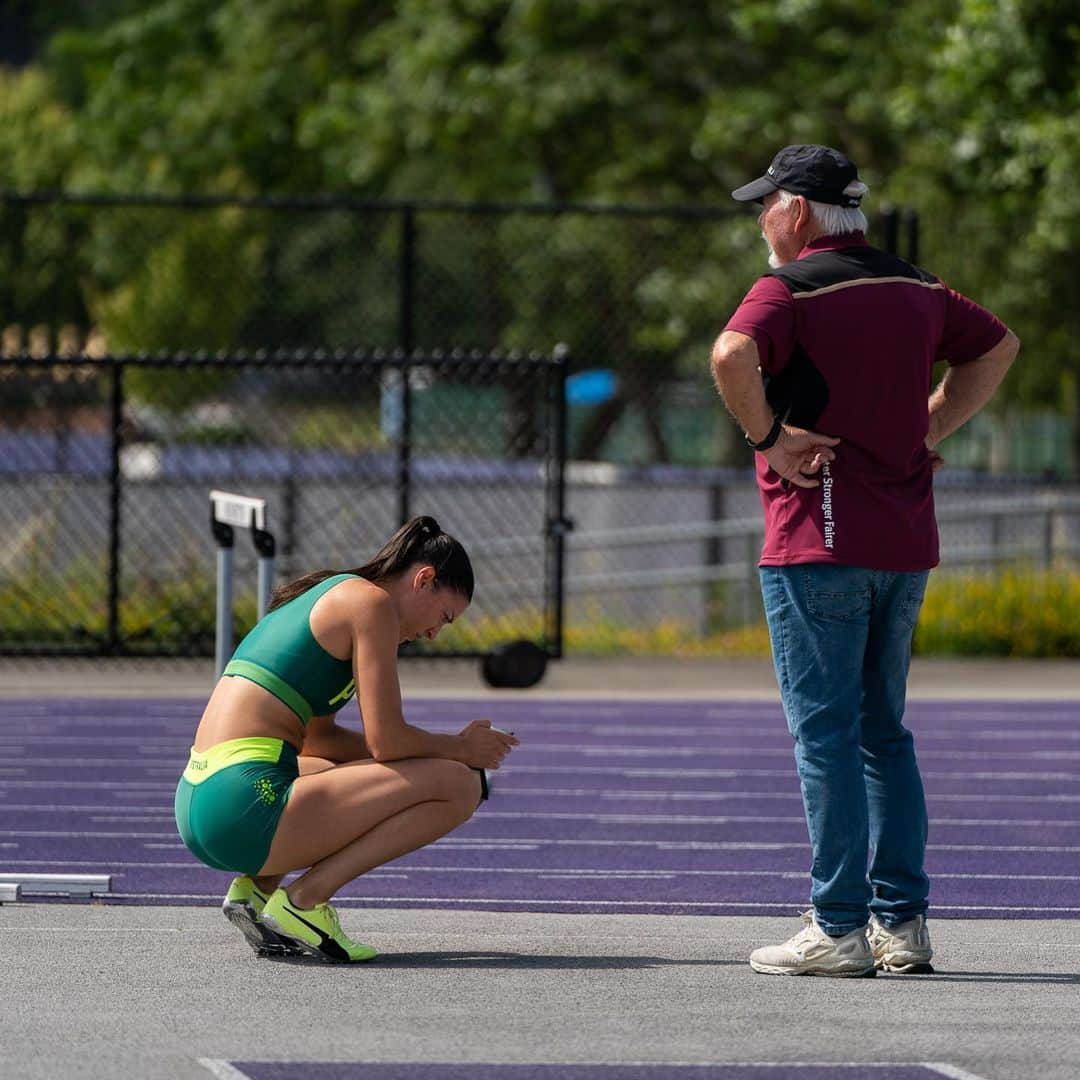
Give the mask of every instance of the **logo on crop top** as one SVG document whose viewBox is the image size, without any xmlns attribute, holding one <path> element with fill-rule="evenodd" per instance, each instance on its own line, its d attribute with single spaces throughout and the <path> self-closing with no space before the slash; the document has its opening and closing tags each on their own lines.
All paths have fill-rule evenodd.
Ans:
<svg viewBox="0 0 1080 1080">
<path fill-rule="evenodd" d="M 265 776 L 254 781 L 254 786 L 258 799 L 265 805 L 272 805 L 277 801 L 278 794 L 272 782 Z"/>
<path fill-rule="evenodd" d="M 833 513 L 833 502 L 832 491 L 834 482 L 828 464 L 823 464 L 822 469 L 821 485 L 822 489 L 822 507 L 824 526 L 824 543 L 826 548 L 833 550 L 835 545 L 835 533 L 836 525 Z"/>
<path fill-rule="evenodd" d="M 329 700 L 328 704 L 332 706 L 339 703 L 344 704 L 353 694 L 355 690 L 355 681 L 351 679 L 345 687 L 334 697 Z"/>
<path fill-rule="evenodd" d="M 208 763 L 206 759 L 192 757 L 189 762 L 189 768 L 194 771 L 205 771 L 208 767 Z"/>
</svg>

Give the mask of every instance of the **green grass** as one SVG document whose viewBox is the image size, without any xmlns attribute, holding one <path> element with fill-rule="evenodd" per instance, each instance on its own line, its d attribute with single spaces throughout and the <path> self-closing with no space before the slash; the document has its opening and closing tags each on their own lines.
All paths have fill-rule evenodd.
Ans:
<svg viewBox="0 0 1080 1080">
<path fill-rule="evenodd" d="M 926 656 L 1080 657 L 1080 570 L 1064 566 L 1053 570 L 1017 569 L 994 574 L 975 575 L 940 572 L 933 574 L 915 637 L 915 653 Z M 75 648 L 105 639 L 107 624 L 103 568 L 80 565 L 62 577 L 43 565 L 15 579 L 0 579 L 0 647 L 30 645 Z M 662 618 L 644 627 L 589 614 L 569 618 L 563 632 L 566 654 L 604 656 L 767 657 L 771 651 L 764 623 L 704 634 L 690 622 Z M 157 582 L 123 581 L 120 625 L 123 640 L 133 651 L 209 651 L 214 643 L 214 584 L 192 568 L 190 575 Z M 438 641 L 442 650 L 465 649 L 480 651 L 518 637 L 543 641 L 543 621 L 540 611 L 532 606 L 497 617 L 471 617 Z M 238 595 L 234 617 L 234 637 L 237 641 L 255 620 L 254 598 Z"/>
</svg>

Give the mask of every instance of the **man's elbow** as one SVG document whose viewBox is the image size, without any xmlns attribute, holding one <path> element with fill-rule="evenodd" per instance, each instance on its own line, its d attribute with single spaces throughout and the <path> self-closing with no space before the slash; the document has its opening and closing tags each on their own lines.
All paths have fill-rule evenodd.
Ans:
<svg viewBox="0 0 1080 1080">
<path fill-rule="evenodd" d="M 1020 349 L 1020 341 L 1017 335 L 1011 330 L 1007 330 L 1005 337 L 1005 342 L 1007 346 L 1008 363 L 1011 364 L 1015 359 Z"/>
<path fill-rule="evenodd" d="M 1011 330 L 1007 329 L 1005 334 L 999 342 L 986 355 L 986 359 L 991 360 L 1004 369 L 1009 368 L 1018 354 L 1020 346 L 1019 337 Z"/>
<path fill-rule="evenodd" d="M 737 332 L 725 331 L 719 336 L 714 345 L 711 356 L 711 367 L 714 374 L 735 367 L 748 367 L 756 369 L 759 363 L 757 346 L 752 338 Z"/>
</svg>

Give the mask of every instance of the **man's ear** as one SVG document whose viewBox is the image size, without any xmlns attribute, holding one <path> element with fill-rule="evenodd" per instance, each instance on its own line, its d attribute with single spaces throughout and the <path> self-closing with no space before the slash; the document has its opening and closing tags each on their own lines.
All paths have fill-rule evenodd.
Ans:
<svg viewBox="0 0 1080 1080">
<path fill-rule="evenodd" d="M 796 213 L 794 225 L 796 230 L 800 230 L 808 226 L 811 222 L 811 212 L 808 199 L 804 196 L 799 195 L 794 197 L 790 205 L 796 208 Z"/>
</svg>

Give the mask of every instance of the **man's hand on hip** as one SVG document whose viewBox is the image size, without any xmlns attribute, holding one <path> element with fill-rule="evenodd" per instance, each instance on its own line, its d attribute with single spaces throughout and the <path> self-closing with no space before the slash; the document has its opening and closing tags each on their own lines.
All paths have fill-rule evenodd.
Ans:
<svg viewBox="0 0 1080 1080">
<path fill-rule="evenodd" d="M 840 439 L 784 424 L 777 442 L 770 449 L 761 452 L 772 470 L 789 482 L 801 487 L 810 488 L 820 486 L 817 477 L 825 463 L 835 460 L 834 447 L 840 443 Z"/>
</svg>

